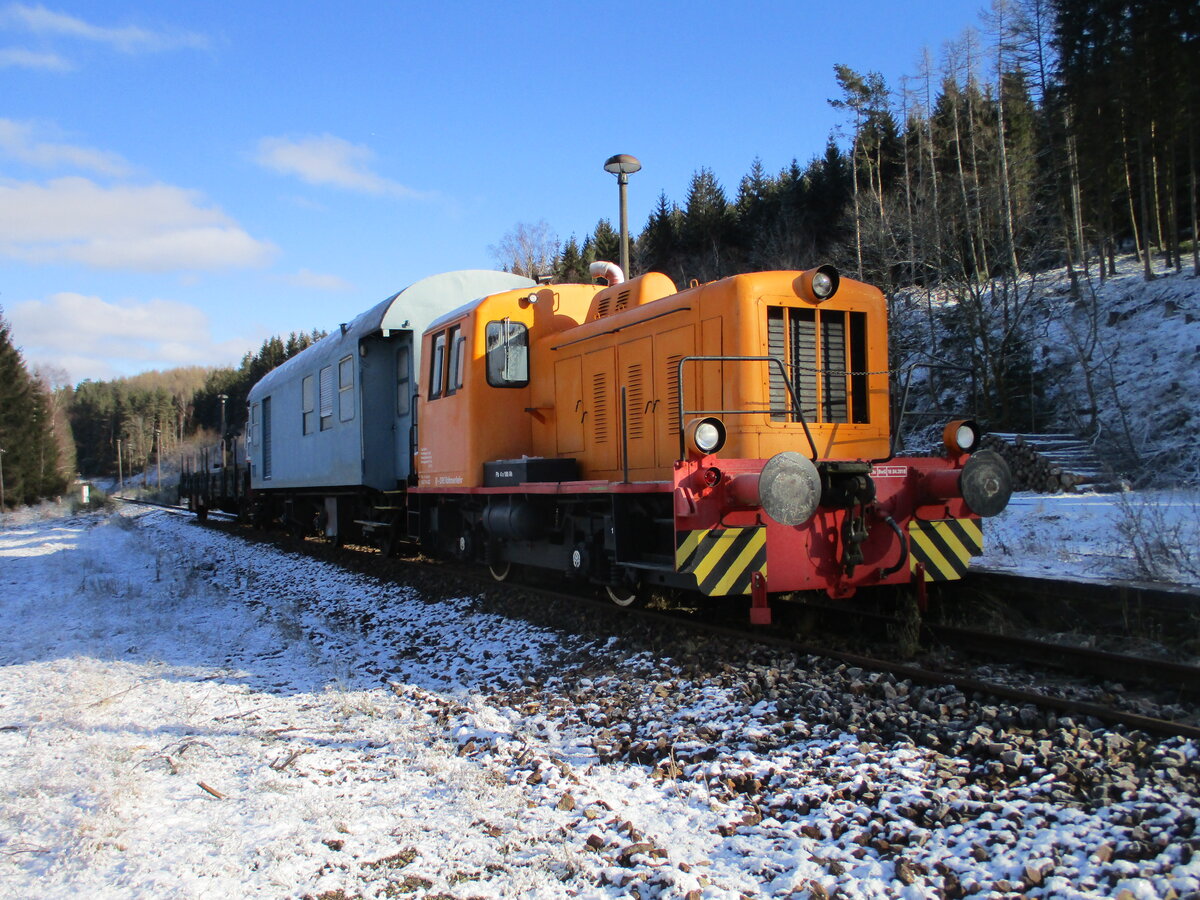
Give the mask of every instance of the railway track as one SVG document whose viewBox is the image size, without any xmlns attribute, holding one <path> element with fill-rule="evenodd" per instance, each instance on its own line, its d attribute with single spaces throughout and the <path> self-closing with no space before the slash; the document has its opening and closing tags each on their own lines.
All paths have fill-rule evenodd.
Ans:
<svg viewBox="0 0 1200 900">
<path fill-rule="evenodd" d="M 514 592 L 556 604 L 585 605 L 592 611 L 625 622 L 636 618 L 666 633 L 678 632 L 681 626 L 696 634 L 753 642 L 805 656 L 819 656 L 871 671 L 886 672 L 918 684 L 948 686 L 994 697 L 1019 706 L 1031 705 L 1065 715 L 1088 717 L 1157 735 L 1200 740 L 1200 725 L 1148 716 L 1105 703 L 1031 690 L 977 677 L 969 671 L 927 666 L 820 645 L 771 629 L 706 621 L 697 613 L 636 609 L 618 609 L 606 600 L 564 592 L 561 588 L 506 582 L 498 583 L 478 567 L 418 560 L 392 561 L 393 566 L 427 574 L 431 565 L 437 565 L 437 579 L 472 584 L 477 590 L 492 594 Z M 1018 661 L 1081 675 L 1164 686 L 1194 700 L 1200 692 L 1200 667 L 1162 660 L 931 623 L 921 623 L 926 639 L 1009 662 Z M 340 551 L 340 558 L 367 572 L 378 574 L 378 555 L 372 548 L 347 546 Z M 284 538 L 284 542 L 295 549 L 333 551 L 325 543 Z M 874 619 L 879 625 L 900 624 L 897 618 L 856 609 L 849 615 Z M 848 615 L 846 607 L 807 603 L 802 608 L 831 611 L 844 618 Z M 114 498 L 126 502 L 186 514 L 181 508 L 126 498 Z M 1021 583 L 1014 576 L 1006 576 L 1006 590 L 1013 591 Z M 220 514 L 220 524 L 232 523 L 236 517 Z M 1035 580 L 1035 593 L 1046 588 L 1043 580 Z M 1113 586 L 1114 593 L 1128 592 L 1128 586 Z M 1100 586 L 1089 586 L 1094 595 Z M 1179 595 L 1171 602 L 1182 603 Z"/>
</svg>

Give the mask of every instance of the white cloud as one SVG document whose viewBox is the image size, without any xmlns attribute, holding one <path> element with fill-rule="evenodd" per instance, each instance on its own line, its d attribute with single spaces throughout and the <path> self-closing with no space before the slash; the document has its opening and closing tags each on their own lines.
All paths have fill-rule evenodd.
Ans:
<svg viewBox="0 0 1200 900">
<path fill-rule="evenodd" d="M 331 186 L 374 195 L 414 198 L 424 194 L 377 174 L 369 168 L 376 154 L 364 145 L 356 145 L 332 135 L 325 134 L 296 139 L 281 137 L 267 137 L 259 141 L 255 158 L 260 165 L 278 173 L 295 176 L 310 184 Z"/>
<path fill-rule="evenodd" d="M 101 268 L 124 268 L 142 271 L 194 270 L 264 265 L 277 253 L 274 245 L 253 238 L 218 208 L 207 204 L 198 192 L 163 184 L 103 187 L 83 177 L 66 177 L 40 184 L 29 182 L 0 183 L 0 255 L 31 263 L 76 262 Z"/>
<path fill-rule="evenodd" d="M 41 127 L 32 123 L 0 118 L 0 154 L 24 163 L 42 168 L 73 167 L 112 176 L 127 175 L 130 170 L 129 164 L 117 154 L 105 151 L 63 143 L 51 142 L 39 139 L 36 133 Z"/>
<path fill-rule="evenodd" d="M 208 316 L 197 307 L 177 301 L 158 299 L 141 302 L 110 303 L 98 297 L 74 293 L 57 293 L 44 300 L 24 301 L 5 311 L 16 341 L 28 362 L 65 368 L 75 382 L 86 378 L 106 379 L 152 369 L 182 366 L 235 364 L 244 353 L 255 348 L 255 340 L 238 338 L 219 342 L 213 340 Z"/>
<path fill-rule="evenodd" d="M 153 31 L 136 26 L 108 27 L 95 25 L 73 16 L 53 11 L 41 5 L 34 6 L 13 2 L 4 9 L 1 19 L 12 27 L 36 34 L 62 37 L 99 43 L 123 53 L 156 52 L 180 48 L 203 49 L 208 46 L 208 40 L 204 35 L 188 32 Z"/>
<path fill-rule="evenodd" d="M 353 288 L 351 283 L 337 275 L 316 273 L 310 270 L 302 268 L 298 273 L 281 277 L 285 283 L 298 288 L 334 292 L 344 292 Z"/>
<path fill-rule="evenodd" d="M 40 52 L 18 47 L 0 49 L 0 68 L 23 68 L 62 72 L 70 71 L 75 68 L 69 61 L 56 53 Z"/>
</svg>

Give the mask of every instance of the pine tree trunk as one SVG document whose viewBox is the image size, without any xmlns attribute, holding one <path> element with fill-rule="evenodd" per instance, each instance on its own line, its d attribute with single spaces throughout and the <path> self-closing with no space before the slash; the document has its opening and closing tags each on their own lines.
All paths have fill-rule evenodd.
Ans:
<svg viewBox="0 0 1200 900">
<path fill-rule="evenodd" d="M 976 231 L 978 238 L 978 246 L 979 260 L 982 267 L 978 277 L 985 278 L 990 277 L 991 270 L 987 252 L 987 240 L 982 218 L 981 190 L 979 180 L 979 174 L 974 108 L 969 89 L 967 95 L 967 121 L 972 170 L 971 178 L 973 186 L 974 202 L 971 209 L 975 219 Z M 970 71 L 970 66 L 968 61 L 968 71 Z"/>
<path fill-rule="evenodd" d="M 976 248 L 976 238 L 974 234 L 973 219 L 968 195 L 966 179 L 963 163 L 962 142 L 959 124 L 958 105 L 955 101 L 951 103 L 953 111 L 952 119 L 954 128 L 956 151 L 956 161 L 959 179 L 960 193 L 963 206 L 964 226 L 971 254 L 971 277 L 978 279 L 982 270 Z"/>
<path fill-rule="evenodd" d="M 1121 135 L 1123 164 L 1131 227 L 1134 240 L 1137 258 L 1141 263 L 1143 248 L 1135 207 L 1135 201 L 1130 168 L 1127 137 L 1125 125 L 1125 111 L 1122 105 L 1122 122 Z"/>
<path fill-rule="evenodd" d="M 1198 227 L 1197 198 L 1197 173 L 1196 132 L 1194 116 L 1189 123 L 1189 176 L 1191 223 L 1193 267 L 1193 273 L 1195 277 L 1200 277 L 1200 227 Z"/>
<path fill-rule="evenodd" d="M 1169 153 L 1166 169 L 1167 193 L 1167 240 L 1173 268 L 1178 272 L 1182 270 L 1181 249 L 1179 241 L 1176 167 L 1174 161 L 1175 153 Z"/>
<path fill-rule="evenodd" d="M 1150 242 L 1151 234 L 1150 211 L 1148 207 L 1148 197 L 1144 141 L 1139 135 L 1138 144 L 1139 168 L 1141 176 L 1139 180 L 1139 192 L 1142 217 L 1143 241 L 1147 250 L 1143 255 L 1144 280 L 1149 281 L 1155 280 L 1151 260 Z"/>
<path fill-rule="evenodd" d="M 861 226 L 861 217 L 859 197 L 857 160 L 858 152 L 858 126 L 856 122 L 856 132 L 852 147 L 851 159 L 852 171 L 852 191 L 855 231 L 855 239 L 857 274 L 859 281 L 864 279 L 863 266 Z"/>
<path fill-rule="evenodd" d="M 1072 226 L 1079 264 L 1086 276 L 1089 272 L 1089 263 L 1087 250 L 1083 235 L 1083 224 L 1080 176 L 1076 150 L 1075 137 L 1068 126 L 1067 147 Z"/>
<path fill-rule="evenodd" d="M 1014 220 L 1006 146 L 1006 133 L 1003 106 L 1003 73 L 1002 66 L 997 87 L 998 140 L 1001 177 L 1002 198 L 1009 262 L 1013 275 L 1019 274 L 1020 269 L 1015 247 Z"/>
<path fill-rule="evenodd" d="M 1156 238 L 1155 245 L 1159 253 L 1165 254 L 1166 261 L 1169 268 L 1171 261 L 1170 252 L 1166 245 L 1162 217 L 1162 207 L 1159 182 L 1159 167 L 1157 145 L 1157 123 L 1152 120 L 1150 124 L 1150 150 L 1151 182 L 1153 189 L 1152 202 L 1153 220 Z"/>
</svg>

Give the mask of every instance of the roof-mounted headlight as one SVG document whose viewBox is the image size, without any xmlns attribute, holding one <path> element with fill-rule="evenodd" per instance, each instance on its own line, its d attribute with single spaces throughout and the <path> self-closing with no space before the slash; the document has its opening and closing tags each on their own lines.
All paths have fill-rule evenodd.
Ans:
<svg viewBox="0 0 1200 900">
<path fill-rule="evenodd" d="M 834 295 L 838 289 L 840 282 L 840 276 L 836 268 L 830 265 L 823 265 L 814 269 L 806 270 L 800 278 L 800 292 L 801 296 L 819 303 L 828 299 Z"/>
<path fill-rule="evenodd" d="M 725 427 L 719 418 L 712 417 L 707 417 L 689 421 L 685 428 L 685 445 L 690 455 L 697 456 L 706 456 L 719 452 L 726 442 L 727 433 Z"/>
</svg>

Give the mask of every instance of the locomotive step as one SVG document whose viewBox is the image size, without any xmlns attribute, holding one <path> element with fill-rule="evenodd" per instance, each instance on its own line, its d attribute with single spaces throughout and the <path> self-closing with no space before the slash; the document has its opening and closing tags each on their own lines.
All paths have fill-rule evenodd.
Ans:
<svg viewBox="0 0 1200 900">
<path fill-rule="evenodd" d="M 669 563 L 660 563 L 645 561 L 620 561 L 621 567 L 649 571 L 658 571 L 671 573 L 675 572 L 675 566 Z"/>
</svg>

